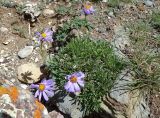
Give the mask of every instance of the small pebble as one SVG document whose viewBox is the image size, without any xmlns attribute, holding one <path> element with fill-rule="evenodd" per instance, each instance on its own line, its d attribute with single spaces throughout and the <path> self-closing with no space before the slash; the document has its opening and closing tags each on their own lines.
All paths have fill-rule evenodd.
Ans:
<svg viewBox="0 0 160 118">
<path fill-rule="evenodd" d="M 150 0 L 145 0 L 144 2 L 146 6 L 151 7 L 155 6 L 154 5 L 154 2 Z"/>
<path fill-rule="evenodd" d="M 39 60 L 38 58 L 35 58 L 35 59 L 36 64 Z"/>
<path fill-rule="evenodd" d="M 53 16 L 55 13 L 53 10 L 49 9 L 44 9 L 43 14 L 44 16 L 48 17 L 49 16 Z"/>
<path fill-rule="evenodd" d="M 0 30 L 3 34 L 4 33 L 8 32 L 8 29 L 5 27 L 1 27 Z"/>
<path fill-rule="evenodd" d="M 23 89 L 27 89 L 28 86 L 25 84 L 20 84 L 20 85 Z"/>
<path fill-rule="evenodd" d="M 3 63 L 4 62 L 4 58 L 2 58 L 4 57 L 0 58 L 0 63 Z"/>
<path fill-rule="evenodd" d="M 26 47 L 22 49 L 18 52 L 18 56 L 22 59 L 27 57 L 31 54 L 33 50 L 33 46 L 24 46 Z"/>
</svg>

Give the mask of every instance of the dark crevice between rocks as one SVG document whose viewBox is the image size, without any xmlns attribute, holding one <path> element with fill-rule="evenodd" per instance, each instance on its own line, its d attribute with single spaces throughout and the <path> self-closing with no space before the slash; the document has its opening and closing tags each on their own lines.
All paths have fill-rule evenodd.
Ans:
<svg viewBox="0 0 160 118">
<path fill-rule="evenodd" d="M 90 115 L 83 117 L 86 118 L 116 118 L 114 116 L 110 115 L 110 114 L 105 112 L 105 111 L 102 110 L 101 112 L 93 112 L 92 114 L 88 114 Z"/>
<path fill-rule="evenodd" d="M 12 118 L 9 114 L 5 113 L 0 113 L 0 118 Z"/>
</svg>

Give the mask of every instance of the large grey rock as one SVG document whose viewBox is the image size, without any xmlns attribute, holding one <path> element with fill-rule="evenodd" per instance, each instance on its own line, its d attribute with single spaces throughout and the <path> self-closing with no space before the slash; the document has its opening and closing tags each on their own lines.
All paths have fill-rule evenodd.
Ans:
<svg viewBox="0 0 160 118">
<path fill-rule="evenodd" d="M 145 100 L 146 96 L 146 94 L 141 94 L 139 90 L 130 91 L 129 87 L 127 86 L 133 82 L 133 78 L 129 72 L 129 70 L 127 69 L 125 70 L 122 71 L 122 72 L 117 79 L 117 80 L 114 87 L 112 89 L 110 95 L 110 97 L 119 103 L 117 103 L 114 105 L 119 104 L 117 109 L 116 107 L 114 111 L 115 115 L 116 118 L 125 118 L 126 115 L 127 117 L 128 118 L 149 118 L 150 110 L 148 104 Z M 118 110 L 123 109 L 121 112 Z M 122 106 L 125 105 L 125 107 Z M 121 107 L 123 108 L 120 108 Z"/>
<path fill-rule="evenodd" d="M 18 52 L 18 56 L 23 59 L 24 58 L 28 57 L 32 52 L 33 50 L 33 46 L 24 46 L 26 47 L 22 49 Z"/>
<path fill-rule="evenodd" d="M 112 98 L 119 102 L 123 104 L 128 104 L 130 98 L 129 97 L 129 92 L 127 92 L 129 88 L 128 86 L 132 81 L 132 77 L 130 73 L 129 74 L 127 69 L 125 70 L 123 70 L 118 77 L 115 83 L 115 85 L 112 89 L 110 94 L 111 98 Z"/>
<path fill-rule="evenodd" d="M 113 41 L 111 42 L 113 46 L 114 51 L 117 56 L 125 61 L 129 61 L 128 57 L 121 51 L 123 51 L 129 49 L 130 47 L 129 33 L 125 30 L 123 26 L 116 26 L 115 25 L 114 30 L 115 35 L 113 37 Z"/>
<path fill-rule="evenodd" d="M 72 97 L 71 97 L 68 95 L 64 97 L 62 102 L 57 102 L 56 105 L 58 106 L 59 110 L 66 114 L 70 115 L 71 117 L 72 118 L 82 118 L 83 113 L 84 112 L 79 109 L 82 107 L 79 107 L 81 106 L 76 103 L 75 102 Z"/>
<path fill-rule="evenodd" d="M 5 83 L 1 86 L 0 87 L 0 116 L 2 116 L 2 118 L 9 118 L 7 117 L 16 118 L 33 118 L 37 117 L 46 118 L 50 118 L 50 117 L 47 110 L 42 104 L 37 101 L 36 101 L 31 92 L 28 91 L 18 87 L 19 86 L 14 86 L 6 85 Z M 38 115 L 39 113 L 39 117 Z"/>
</svg>

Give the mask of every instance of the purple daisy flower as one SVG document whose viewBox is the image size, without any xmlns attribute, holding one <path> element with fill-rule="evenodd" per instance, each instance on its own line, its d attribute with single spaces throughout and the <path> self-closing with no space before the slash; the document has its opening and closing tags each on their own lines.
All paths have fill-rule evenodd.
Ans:
<svg viewBox="0 0 160 118">
<path fill-rule="evenodd" d="M 69 81 L 65 84 L 64 89 L 65 87 L 66 91 L 75 93 L 76 92 L 80 92 L 81 91 L 80 87 L 84 87 L 84 79 L 83 79 L 85 76 L 86 75 L 82 72 L 76 72 L 70 75 L 67 75 L 65 78 Z"/>
<path fill-rule="evenodd" d="M 53 33 L 53 31 L 51 29 L 47 28 L 46 28 L 43 33 L 37 32 L 36 33 L 37 38 L 38 36 L 38 41 L 42 41 L 53 42 L 53 37 L 52 39 Z"/>
<path fill-rule="evenodd" d="M 82 8 L 83 11 L 85 15 L 89 15 L 94 13 L 95 11 L 92 5 L 88 3 L 89 4 L 84 4 Z"/>
<path fill-rule="evenodd" d="M 54 91 L 52 91 L 56 89 L 54 88 L 55 86 L 55 82 L 51 79 L 48 80 L 44 79 L 40 82 L 42 83 L 36 84 L 32 84 L 31 83 L 30 88 L 36 88 L 37 90 L 35 94 L 36 99 L 39 95 L 39 101 L 41 101 L 42 95 L 47 102 L 49 99 L 49 97 L 53 97 L 54 95 Z"/>
</svg>

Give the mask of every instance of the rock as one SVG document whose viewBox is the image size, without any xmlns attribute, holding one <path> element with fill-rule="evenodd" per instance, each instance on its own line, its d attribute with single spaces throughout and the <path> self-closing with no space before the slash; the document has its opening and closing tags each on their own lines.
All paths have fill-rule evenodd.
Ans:
<svg viewBox="0 0 160 118">
<path fill-rule="evenodd" d="M 39 60 L 36 56 L 35 61 L 36 64 Z"/>
<path fill-rule="evenodd" d="M 64 97 L 63 100 L 64 101 L 60 101 L 56 103 L 57 106 L 60 111 L 66 114 L 70 115 L 71 118 L 82 118 L 83 113 L 84 112 L 79 109 L 81 108 L 80 105 L 76 104 L 72 97 L 71 97 L 68 95 Z"/>
<path fill-rule="evenodd" d="M 22 49 L 18 52 L 18 56 L 23 59 L 24 58 L 28 57 L 32 52 L 33 50 L 33 46 L 24 46 L 26 47 Z"/>
<path fill-rule="evenodd" d="M 119 58 L 124 60 L 125 61 L 129 61 L 128 57 L 123 53 L 121 52 L 129 49 L 132 50 L 129 48 L 131 48 L 130 46 L 129 33 L 125 30 L 123 26 L 116 26 L 115 25 L 114 30 L 115 35 L 113 37 L 113 41 L 110 43 L 113 45 L 113 49 L 115 53 Z"/>
<path fill-rule="evenodd" d="M 22 89 L 27 89 L 29 87 L 25 84 L 20 84 L 20 87 L 24 88 Z"/>
<path fill-rule="evenodd" d="M 133 82 L 131 74 L 130 74 L 128 69 L 125 70 L 124 69 L 117 79 L 115 86 L 113 87 L 111 91 L 110 96 L 113 99 L 111 103 L 111 99 L 110 102 L 114 108 L 115 109 L 114 112 L 116 118 L 149 118 L 150 111 L 149 107 L 147 103 L 147 101 L 145 101 L 146 97 L 147 94 L 141 94 L 139 90 L 129 91 L 130 90 L 128 86 L 127 85 L 132 83 Z"/>
<path fill-rule="evenodd" d="M 49 112 L 49 116 L 52 118 L 64 118 L 64 116 L 59 113 L 55 111 L 51 111 L 53 112 Z"/>
<path fill-rule="evenodd" d="M 11 42 L 15 40 L 16 39 L 12 36 L 9 37 L 4 41 L 3 42 L 4 45 L 7 45 Z"/>
<path fill-rule="evenodd" d="M 41 11 L 38 5 L 40 4 L 38 2 L 34 2 L 30 1 L 30 2 L 23 3 L 23 7 L 24 6 L 22 10 L 23 15 L 25 20 L 27 20 L 31 22 L 35 22 L 40 14 L 41 14 Z"/>
<path fill-rule="evenodd" d="M 110 97 L 114 99 L 122 104 L 128 104 L 130 98 L 129 97 L 129 92 L 127 92 L 128 84 L 130 84 L 132 81 L 132 77 L 130 73 L 128 73 L 128 70 L 123 70 L 122 72 L 118 77 L 115 83 L 115 85 L 112 89 L 110 95 Z"/>
<path fill-rule="evenodd" d="M 43 11 L 43 15 L 46 17 L 51 17 L 55 14 L 54 10 L 48 9 L 44 9 Z"/>
<path fill-rule="evenodd" d="M 147 96 L 146 92 L 144 95 L 140 94 L 140 91 L 136 90 L 134 91 L 133 91 L 131 96 L 130 97 L 130 101 L 128 105 L 127 112 L 126 110 L 128 117 L 129 118 L 150 118 L 150 109 L 145 99 L 146 99 L 146 94 Z"/>
<path fill-rule="evenodd" d="M 29 84 L 37 82 L 40 80 L 40 77 L 42 74 L 39 67 L 35 64 L 33 63 L 28 63 L 26 64 L 20 65 L 17 70 L 18 75 L 18 79 L 23 82 L 26 83 L 31 83 Z"/>
<path fill-rule="evenodd" d="M 70 36 L 77 37 L 79 36 L 79 33 L 77 29 L 72 29 L 70 32 Z"/>
<path fill-rule="evenodd" d="M 1 58 L 0 59 L 0 63 L 3 63 L 5 59 L 3 57 Z"/>
<path fill-rule="evenodd" d="M 9 32 L 7 31 L 9 30 L 5 27 L 1 27 L 0 30 L 0 32 L 5 33 Z"/>
<path fill-rule="evenodd" d="M 145 5 L 149 7 L 153 7 L 154 5 L 154 1 L 150 0 L 144 0 Z"/>
<path fill-rule="evenodd" d="M 34 118 L 36 117 L 39 118 L 39 117 L 44 118 L 50 118 L 46 109 L 42 104 L 35 100 L 35 99 L 31 93 L 27 90 L 20 88 L 16 86 L 12 86 L 8 85 L 9 86 L 4 85 L 3 87 L 3 84 L 0 88 L 0 104 L 1 108 L 0 111 L 0 115 L 7 116 L 2 118 Z"/>
<path fill-rule="evenodd" d="M 113 11 L 111 11 L 107 14 L 111 17 L 115 17 Z"/>
<path fill-rule="evenodd" d="M 102 0 L 102 2 L 108 2 L 108 0 Z"/>
</svg>

